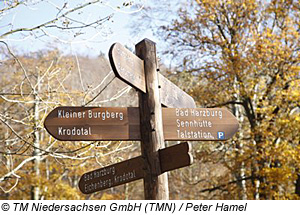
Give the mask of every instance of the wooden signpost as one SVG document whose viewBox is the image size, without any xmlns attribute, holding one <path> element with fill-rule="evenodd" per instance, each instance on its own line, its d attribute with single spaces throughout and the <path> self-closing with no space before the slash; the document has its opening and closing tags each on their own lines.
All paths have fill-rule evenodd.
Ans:
<svg viewBox="0 0 300 215">
<path fill-rule="evenodd" d="M 102 140 L 134 140 L 141 141 L 140 122 L 140 113 L 139 108 L 135 107 L 65 107 L 61 106 L 56 108 L 49 113 L 45 120 L 44 125 L 48 132 L 55 138 L 59 140 L 69 141 Z M 169 141 L 174 140 L 182 141 L 186 140 L 193 141 L 217 141 L 230 139 L 236 132 L 238 128 L 238 122 L 234 116 L 225 108 L 162 108 L 163 135 L 164 139 Z"/>
<path fill-rule="evenodd" d="M 118 78 L 138 90 L 139 94 L 139 107 L 58 107 L 51 111 L 45 120 L 44 125 L 47 131 L 56 139 L 68 141 L 83 140 L 136 140 L 141 141 L 141 149 L 142 155 L 119 163 L 83 174 L 79 182 L 79 188 L 83 193 L 88 194 L 133 181 L 140 179 L 144 179 L 144 189 L 145 199 L 168 199 L 168 181 L 166 172 L 192 164 L 191 145 L 187 142 L 165 148 L 165 140 L 190 141 L 203 141 L 207 140 L 222 141 L 231 138 L 238 129 L 238 123 L 234 116 L 225 108 L 196 108 L 193 98 L 187 94 L 158 72 L 155 43 L 146 38 L 136 45 L 136 55 L 118 43 L 113 44 L 109 52 L 109 58 L 113 71 Z"/>
</svg>

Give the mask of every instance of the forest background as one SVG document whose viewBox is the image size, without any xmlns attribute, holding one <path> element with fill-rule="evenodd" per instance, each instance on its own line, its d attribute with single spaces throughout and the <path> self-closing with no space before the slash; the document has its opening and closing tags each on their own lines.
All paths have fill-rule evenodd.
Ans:
<svg viewBox="0 0 300 215">
<path fill-rule="evenodd" d="M 161 71 L 170 79 L 194 98 L 198 107 L 226 107 L 236 116 L 240 125 L 239 131 L 232 139 L 225 142 L 192 142 L 194 162 L 191 166 L 169 172 L 170 199 L 300 199 L 300 193 L 300 36 L 300 6 L 298 0 L 257 0 L 209 1 L 205 0 L 185 1 L 118 1 L 112 4 L 108 1 L 90 0 L 63 1 L 39 0 L 1 0 L 0 5 L 0 143 L 0 199 L 143 199 L 143 181 L 134 182 L 89 195 L 82 195 L 77 187 L 80 176 L 85 172 L 140 155 L 140 142 L 107 141 L 81 142 L 64 142 L 53 139 L 44 129 L 43 122 L 48 113 L 57 106 L 67 105 L 82 106 L 137 106 L 136 91 L 114 77 L 106 56 L 112 42 L 121 42 L 132 50 L 147 32 L 156 43 Z M 120 17 L 126 21 L 132 36 L 123 32 Z M 25 10 L 29 11 L 26 16 L 18 14 Z M 38 16 L 28 14 L 38 11 Z M 177 143 L 168 141 L 167 146 Z"/>
</svg>

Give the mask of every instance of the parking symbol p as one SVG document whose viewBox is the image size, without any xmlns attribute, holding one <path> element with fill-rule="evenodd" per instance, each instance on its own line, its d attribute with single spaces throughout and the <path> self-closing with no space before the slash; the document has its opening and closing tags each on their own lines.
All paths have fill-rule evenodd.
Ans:
<svg viewBox="0 0 300 215">
<path fill-rule="evenodd" d="M 218 139 L 225 139 L 225 132 L 217 132 Z"/>
</svg>

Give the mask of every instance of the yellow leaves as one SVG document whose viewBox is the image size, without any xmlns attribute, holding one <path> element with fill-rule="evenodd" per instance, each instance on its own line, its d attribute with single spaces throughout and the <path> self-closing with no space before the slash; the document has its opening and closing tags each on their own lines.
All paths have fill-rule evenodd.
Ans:
<svg viewBox="0 0 300 215">
<path fill-rule="evenodd" d="M 287 142 L 283 141 L 279 141 L 276 147 L 270 141 L 270 146 L 264 150 L 268 149 L 265 155 L 265 160 L 269 161 L 265 165 L 261 170 L 262 175 L 267 178 L 268 183 L 272 184 L 285 184 L 296 179 L 297 175 L 296 168 L 295 166 L 297 158 L 299 159 L 300 152 L 297 150 Z"/>
<path fill-rule="evenodd" d="M 199 84 L 194 87 L 192 91 L 195 99 L 197 99 L 200 105 L 221 104 L 231 101 L 245 101 L 249 98 L 251 102 L 248 107 L 240 105 L 228 105 L 238 117 L 240 121 L 240 130 L 227 146 L 224 159 L 229 170 L 235 175 L 239 172 L 241 164 L 245 165 L 245 171 L 250 174 L 257 169 L 262 170 L 257 175 L 264 178 L 267 183 L 262 186 L 272 194 L 267 198 L 295 198 L 290 195 L 296 170 L 299 166 L 299 144 L 300 116 L 295 109 L 298 105 L 300 100 L 300 82 L 294 80 L 299 78 L 300 71 L 299 64 L 299 33 L 297 29 L 299 21 L 296 15 L 298 9 L 287 7 L 288 1 L 272 1 L 264 2 L 252 0 L 246 0 L 240 1 L 236 0 L 224 1 L 197 0 L 197 15 L 200 21 L 193 24 L 201 27 L 201 35 L 196 31 L 189 31 L 188 38 L 196 38 L 195 43 L 206 45 L 207 37 L 211 36 L 216 43 L 211 42 L 203 56 L 206 59 L 210 59 L 208 64 L 203 60 L 199 65 L 192 61 L 192 68 L 203 68 L 199 74 Z M 255 125 L 250 125 L 251 116 L 247 115 L 245 108 L 253 109 Z M 272 187 L 281 186 L 281 194 L 277 190 L 273 192 Z M 185 37 L 187 33 L 177 31 L 178 35 Z M 223 79 L 218 79 L 220 74 L 224 74 Z M 178 44 L 190 48 L 185 44 Z M 180 22 L 183 27 L 185 22 Z"/>
<path fill-rule="evenodd" d="M 110 200 L 123 199 L 121 195 L 119 194 L 112 194 L 104 193 L 101 198 L 101 200 Z"/>
<path fill-rule="evenodd" d="M 299 168 L 300 168 L 300 146 L 299 144 L 296 148 L 296 149 L 299 153 L 297 153 L 296 158 L 297 163 L 298 167 Z"/>
<path fill-rule="evenodd" d="M 286 193 L 278 192 L 274 194 L 274 200 L 299 200 L 300 198 L 297 194 Z"/>
<path fill-rule="evenodd" d="M 78 200 L 83 199 L 83 198 L 77 188 L 73 187 L 72 187 L 68 184 L 65 182 L 61 181 L 58 183 L 52 184 L 48 184 L 45 186 L 41 187 L 42 191 L 42 194 L 40 195 L 44 196 L 45 199 L 50 200 L 60 199 L 61 200 L 69 200 L 67 199 Z"/>
<path fill-rule="evenodd" d="M 261 174 L 265 179 L 266 183 L 261 184 L 261 188 L 262 186 L 273 198 L 277 197 L 278 198 L 283 198 L 284 196 L 288 196 L 289 194 L 288 190 L 285 190 L 285 192 L 282 191 L 282 187 L 290 187 L 296 179 L 297 178 L 297 174 L 293 169 L 288 166 L 281 166 L 279 167 L 263 168 L 261 172 Z"/>
<path fill-rule="evenodd" d="M 276 182 L 280 181 L 284 181 L 289 180 L 293 177 L 294 179 L 296 176 L 297 175 L 293 174 L 293 170 L 289 167 L 288 166 L 285 166 L 278 168 L 279 167 L 263 168 L 261 172 L 262 174 L 263 175 L 267 177 L 269 182 L 272 182 L 276 184 Z"/>
<path fill-rule="evenodd" d="M 298 90 L 292 90 L 288 95 L 290 100 L 292 100 L 299 101 L 300 99 L 299 100 L 300 96 L 300 91 Z"/>
<path fill-rule="evenodd" d="M 273 38 L 274 34 L 273 36 L 272 32 L 270 28 L 267 28 L 265 32 L 266 39 L 267 38 L 271 38 L 269 39 Z"/>
</svg>

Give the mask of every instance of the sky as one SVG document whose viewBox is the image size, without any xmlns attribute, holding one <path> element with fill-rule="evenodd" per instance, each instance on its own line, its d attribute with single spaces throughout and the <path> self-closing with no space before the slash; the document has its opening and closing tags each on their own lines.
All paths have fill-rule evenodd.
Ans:
<svg viewBox="0 0 300 215">
<path fill-rule="evenodd" d="M 110 47 L 113 43 L 118 42 L 131 48 L 134 49 L 134 45 L 146 37 L 156 42 L 159 40 L 153 35 L 151 30 L 141 31 L 132 35 L 129 25 L 135 17 L 131 16 L 135 13 L 141 13 L 141 8 L 134 7 L 137 3 L 142 5 L 148 2 L 146 0 L 132 1 L 126 1 L 132 3 L 132 6 L 123 7 L 123 1 L 118 0 L 114 1 L 104 1 L 100 4 L 86 7 L 81 13 L 76 13 L 70 16 L 72 19 L 76 19 L 86 23 L 90 23 L 94 20 L 108 16 L 113 15 L 111 19 L 105 22 L 96 30 L 92 28 L 85 29 L 84 31 L 76 29 L 69 32 L 60 30 L 53 28 L 48 28 L 43 31 L 16 33 L 1 39 L 9 44 L 15 50 L 20 53 L 29 53 L 41 50 L 57 48 L 61 50 L 64 54 L 78 54 L 86 56 L 94 57 L 98 56 L 101 52 L 107 55 Z M 73 7 L 83 3 L 88 2 L 88 0 L 72 0 L 71 3 L 65 4 L 65 1 L 59 0 L 29 0 L 27 5 L 22 5 L 7 13 L 0 15 L 0 35 L 4 34 L 5 32 L 19 28 L 29 28 L 50 20 L 69 10 Z M 0 1 L 0 11 L 5 5 L 5 1 Z M 58 10 L 64 8 L 59 12 Z M 48 36 L 41 36 L 46 34 Z"/>
</svg>

